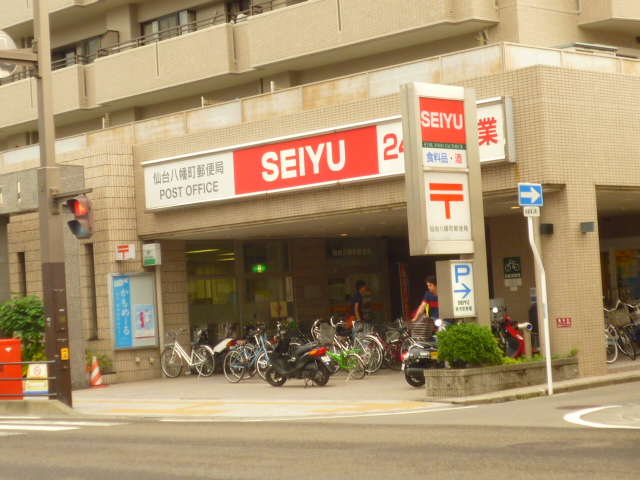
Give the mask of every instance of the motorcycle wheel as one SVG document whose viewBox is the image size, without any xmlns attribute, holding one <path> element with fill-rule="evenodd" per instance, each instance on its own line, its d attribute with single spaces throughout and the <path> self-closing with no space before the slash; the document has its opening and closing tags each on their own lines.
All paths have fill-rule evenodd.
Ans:
<svg viewBox="0 0 640 480">
<path fill-rule="evenodd" d="M 425 378 L 423 377 L 416 377 L 409 375 L 405 370 L 405 378 L 407 382 L 410 386 L 418 388 L 424 386 L 426 382 Z"/>
<path fill-rule="evenodd" d="M 282 376 L 275 370 L 273 366 L 269 366 L 265 373 L 265 380 L 271 385 L 275 387 L 280 387 L 286 382 L 286 378 Z"/>
<path fill-rule="evenodd" d="M 318 371 L 315 375 L 312 380 L 315 385 L 320 386 L 325 386 L 328 382 L 331 374 L 327 367 L 321 362 L 317 360 L 316 364 L 318 368 Z"/>
</svg>

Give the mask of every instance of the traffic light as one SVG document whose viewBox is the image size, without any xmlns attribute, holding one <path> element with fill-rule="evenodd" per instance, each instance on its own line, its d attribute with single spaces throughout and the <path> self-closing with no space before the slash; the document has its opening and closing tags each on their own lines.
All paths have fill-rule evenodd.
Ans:
<svg viewBox="0 0 640 480">
<path fill-rule="evenodd" d="M 85 239 L 91 237 L 94 231 L 93 211 L 92 202 L 83 195 L 81 195 L 74 198 L 67 200 L 66 204 L 69 209 L 74 215 L 76 219 L 67 222 L 68 225 L 73 234 L 78 238 Z"/>
</svg>

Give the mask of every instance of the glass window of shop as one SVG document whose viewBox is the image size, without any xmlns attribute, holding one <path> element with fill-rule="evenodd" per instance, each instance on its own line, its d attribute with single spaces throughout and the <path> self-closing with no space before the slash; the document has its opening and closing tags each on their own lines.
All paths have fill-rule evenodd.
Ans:
<svg viewBox="0 0 640 480">
<path fill-rule="evenodd" d="M 236 263 L 234 241 L 215 241 L 213 242 L 188 242 L 186 251 L 188 282 L 189 307 L 190 327 L 195 328 L 200 327 L 209 328 L 212 334 L 221 334 L 227 322 L 236 324 L 238 320 L 238 293 L 236 273 Z"/>
<path fill-rule="evenodd" d="M 384 301 L 386 293 L 382 275 L 380 271 L 380 262 L 381 254 L 376 239 L 358 238 L 327 239 L 327 263 L 330 268 L 331 273 L 328 279 L 330 311 L 331 315 L 348 315 L 350 307 L 350 300 L 355 292 L 355 283 L 360 280 L 365 281 L 367 287 L 363 299 L 363 312 L 365 319 L 376 324 L 384 321 Z"/>
<path fill-rule="evenodd" d="M 289 271 L 288 244 L 284 241 L 199 241 L 188 242 L 186 247 L 190 325 L 192 329 L 199 327 L 209 328 L 212 335 L 223 335 L 228 323 L 237 324 L 236 333 L 240 334 L 244 325 L 250 323 L 261 322 L 271 326 L 272 320 L 292 314 L 292 304 L 287 304 L 286 300 L 285 279 Z"/>
<path fill-rule="evenodd" d="M 289 271 L 289 258 L 287 241 L 251 241 L 243 244 L 243 262 L 244 294 L 242 300 L 242 316 L 243 324 L 261 322 L 272 328 L 276 319 L 292 315 L 292 304 L 287 302 L 285 284 L 285 278 Z"/>
</svg>

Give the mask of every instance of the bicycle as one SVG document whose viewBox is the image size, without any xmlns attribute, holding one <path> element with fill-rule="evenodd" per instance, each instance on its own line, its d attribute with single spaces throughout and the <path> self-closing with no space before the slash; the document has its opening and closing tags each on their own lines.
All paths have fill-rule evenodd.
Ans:
<svg viewBox="0 0 640 480">
<path fill-rule="evenodd" d="M 246 376 L 250 379 L 257 372 L 262 379 L 266 380 L 265 373 L 269 365 L 269 350 L 273 348 L 267 342 L 263 324 L 259 324 L 250 332 L 251 338 L 255 343 L 248 342 L 238 346 L 227 355 L 224 361 L 223 370 L 225 376 L 229 382 L 236 383 L 240 381 Z"/>
<path fill-rule="evenodd" d="M 605 323 L 605 328 L 614 339 L 621 353 L 628 356 L 631 360 L 635 360 L 636 356 L 636 352 L 631 340 L 624 328 L 624 326 L 630 323 L 629 312 L 623 303 L 618 299 L 616 304 L 611 310 L 603 306 Z"/>
<path fill-rule="evenodd" d="M 341 342 L 337 345 L 332 345 L 327 349 L 326 354 L 331 360 L 330 364 L 328 367 L 332 374 L 340 370 L 348 371 L 348 377 L 346 378 L 352 377 L 357 380 L 363 379 L 366 374 L 365 364 L 361 357 L 352 349 L 345 349 Z"/>
<path fill-rule="evenodd" d="M 382 351 L 375 342 L 370 339 L 365 339 L 361 332 L 354 331 L 354 328 L 350 329 L 346 328 L 343 320 L 338 320 L 337 315 L 330 318 L 329 322 L 334 332 L 332 345 L 339 347 L 342 350 L 353 350 L 354 353 L 358 354 L 364 363 L 366 373 L 374 373 L 380 369 L 383 359 L 383 355 Z"/>
<path fill-rule="evenodd" d="M 626 308 L 629 315 L 629 323 L 622 327 L 625 331 L 629 337 L 636 352 L 636 354 L 640 352 L 640 303 L 636 302 L 637 303 L 633 304 L 624 303 L 625 308 Z"/>
<path fill-rule="evenodd" d="M 366 335 L 361 340 L 375 343 L 376 347 L 382 351 L 382 367 L 398 371 L 402 369 L 402 354 L 406 351 L 416 342 L 411 336 L 407 324 L 401 317 L 385 327 L 385 339 L 381 334 L 374 330 L 373 332 Z"/>
<path fill-rule="evenodd" d="M 179 376 L 183 368 L 183 361 L 189 367 L 195 368 L 199 376 L 209 376 L 213 374 L 215 367 L 215 362 L 213 350 L 207 345 L 203 345 L 197 346 L 196 342 L 191 342 L 191 352 L 189 355 L 178 341 L 178 335 L 184 331 L 181 329 L 173 332 L 167 332 L 167 336 L 173 338 L 173 342 L 167 345 L 161 355 L 161 368 L 163 372 L 167 377 L 172 378 Z"/>
</svg>

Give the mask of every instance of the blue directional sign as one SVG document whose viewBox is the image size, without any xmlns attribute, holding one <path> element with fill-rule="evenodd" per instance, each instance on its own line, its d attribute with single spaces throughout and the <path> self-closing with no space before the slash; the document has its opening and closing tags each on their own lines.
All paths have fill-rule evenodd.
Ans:
<svg viewBox="0 0 640 480">
<path fill-rule="evenodd" d="M 541 184 L 518 183 L 518 189 L 519 205 L 524 207 L 527 206 L 543 206 L 543 201 L 542 188 Z"/>
<path fill-rule="evenodd" d="M 451 261 L 451 271 L 453 298 L 453 310 L 455 318 L 468 317 L 472 317 L 476 316 L 474 289 L 473 276 L 473 266 L 472 262 L 456 261 Z"/>
</svg>

